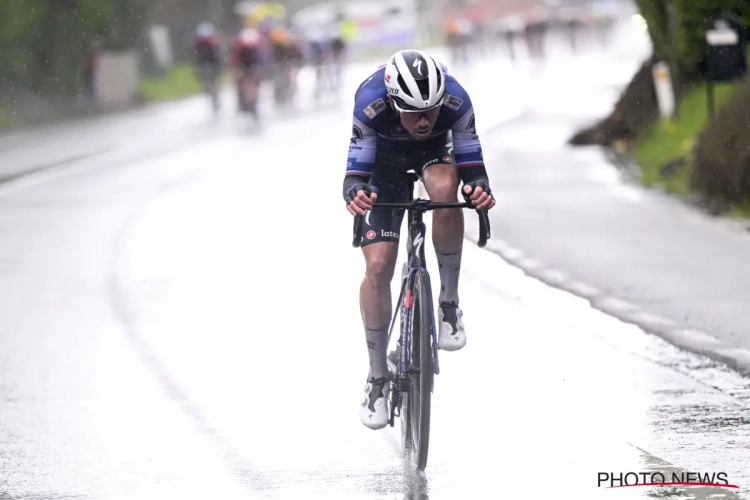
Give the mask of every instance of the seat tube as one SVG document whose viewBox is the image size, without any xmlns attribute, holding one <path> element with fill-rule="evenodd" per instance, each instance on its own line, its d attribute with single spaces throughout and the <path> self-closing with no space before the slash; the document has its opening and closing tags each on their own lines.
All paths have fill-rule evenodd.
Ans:
<svg viewBox="0 0 750 500">
<path fill-rule="evenodd" d="M 407 258 L 405 272 L 408 272 L 408 268 L 412 263 L 412 259 L 409 258 L 413 247 L 412 228 L 414 224 L 415 211 L 407 211 L 407 237 L 406 248 L 408 257 Z M 407 202 L 413 201 L 414 197 L 414 182 L 410 175 L 407 172 L 407 181 L 408 185 L 407 192 Z"/>
</svg>

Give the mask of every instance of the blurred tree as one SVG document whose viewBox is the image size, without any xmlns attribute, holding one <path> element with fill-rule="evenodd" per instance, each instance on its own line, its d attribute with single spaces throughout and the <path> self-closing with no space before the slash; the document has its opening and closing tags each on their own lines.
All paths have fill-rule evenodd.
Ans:
<svg viewBox="0 0 750 500">
<path fill-rule="evenodd" d="M 3 90 L 27 89 L 48 94 L 75 94 L 81 91 L 86 51 L 96 35 L 100 33 L 104 35 L 105 46 L 122 49 L 137 47 L 140 41 L 149 0 L 19 0 L 0 2 L 0 58 L 3 62 L 0 66 L 0 80 Z"/>
<path fill-rule="evenodd" d="M 665 0 L 636 0 L 641 14 L 647 23 L 648 30 L 654 49 L 655 55 L 660 58 L 667 58 L 670 47 L 667 10 Z"/>
<path fill-rule="evenodd" d="M 750 24 L 750 0 L 636 0 L 642 15 L 647 21 L 649 34 L 653 44 L 655 55 L 659 58 L 668 58 L 670 49 L 670 28 L 668 20 L 667 1 L 674 1 L 676 9 L 677 21 L 677 57 L 680 70 L 689 78 L 697 77 L 700 73 L 702 68 L 702 62 L 706 49 L 705 33 L 709 19 L 720 12 L 729 12 L 743 17 L 745 23 Z"/>
<path fill-rule="evenodd" d="M 105 47 L 112 50 L 127 50 L 139 47 L 143 40 L 145 23 L 148 18 L 148 8 L 152 4 L 152 0 L 91 0 L 89 1 L 107 2 L 111 4 L 105 39 Z"/>
<path fill-rule="evenodd" d="M 30 9 L 21 2 L 0 2 L 0 61 L 0 89 L 12 90 L 21 82 L 28 81 L 31 70 L 28 64 L 30 43 L 33 38 L 34 28 L 40 24 L 41 12 L 35 9 Z"/>
</svg>

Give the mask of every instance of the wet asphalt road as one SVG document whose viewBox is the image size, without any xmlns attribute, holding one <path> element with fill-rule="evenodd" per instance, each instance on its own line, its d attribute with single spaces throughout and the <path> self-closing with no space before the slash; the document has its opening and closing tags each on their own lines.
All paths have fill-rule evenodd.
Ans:
<svg viewBox="0 0 750 500">
<path fill-rule="evenodd" d="M 521 251 L 535 267 L 550 269 L 598 291 L 597 297 L 625 301 L 626 307 L 611 307 L 626 316 L 630 306 L 654 319 L 664 335 L 682 346 L 714 356 L 750 373 L 750 330 L 747 325 L 746 305 L 750 299 L 750 269 L 747 265 L 750 243 L 747 226 L 718 221 L 660 192 L 644 190 L 631 184 L 621 170 L 608 162 L 602 152 L 593 148 L 571 148 L 565 143 L 576 131 L 608 114 L 617 97 L 615 81 L 626 83 L 641 61 L 639 56 L 622 64 L 620 58 L 649 52 L 642 44 L 632 51 L 624 44 L 611 54 L 611 62 L 592 67 L 586 61 L 568 66 L 563 62 L 546 71 L 555 75 L 555 86 L 539 80 L 529 89 L 537 96 L 526 105 L 523 114 L 483 137 L 493 188 L 501 190 L 499 209 L 493 214 L 497 235 Z"/>
<path fill-rule="evenodd" d="M 665 490 L 597 488 L 597 474 L 648 470 L 722 472 L 742 489 L 693 488 L 669 493 L 687 498 L 738 498 L 749 486 L 748 381 L 646 334 L 594 310 L 582 300 L 532 280 L 491 253 L 466 242 L 461 292 L 469 341 L 465 351 L 443 353 L 434 396 L 430 460 L 425 478 L 417 478 L 400 463 L 398 428 L 374 432 L 360 425 L 357 414 L 368 358 L 359 320 L 357 291 L 363 268 L 361 254 L 350 246 L 351 219 L 340 202 L 341 163 L 350 130 L 348 110 L 342 111 L 275 124 L 258 136 L 248 135 L 226 117 L 221 135 L 209 124 L 199 125 L 211 139 L 193 143 L 187 139 L 175 150 L 98 168 L 83 161 L 64 175 L 37 176 L 0 187 L 0 298 L 3 326 L 0 336 L 0 498 L 66 498 L 449 499 L 477 497 L 645 498 Z M 291 174 L 305 175 L 306 187 L 317 196 L 280 203 L 263 166 L 281 164 Z M 430 251 L 430 269 L 438 269 Z"/>
</svg>

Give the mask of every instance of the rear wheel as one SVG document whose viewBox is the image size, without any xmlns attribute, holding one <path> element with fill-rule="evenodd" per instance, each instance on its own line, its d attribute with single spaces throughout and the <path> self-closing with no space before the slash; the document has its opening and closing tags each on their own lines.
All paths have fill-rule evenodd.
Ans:
<svg viewBox="0 0 750 500">
<path fill-rule="evenodd" d="M 426 467 L 428 456 L 432 389 L 433 385 L 434 369 L 432 338 L 431 295 L 428 290 L 426 277 L 423 271 L 417 271 L 414 276 L 414 284 L 413 289 L 414 301 L 411 319 L 408 353 L 409 366 L 418 369 L 409 375 L 409 389 L 402 402 L 402 432 L 405 436 L 405 448 L 417 470 L 423 471 Z"/>
</svg>

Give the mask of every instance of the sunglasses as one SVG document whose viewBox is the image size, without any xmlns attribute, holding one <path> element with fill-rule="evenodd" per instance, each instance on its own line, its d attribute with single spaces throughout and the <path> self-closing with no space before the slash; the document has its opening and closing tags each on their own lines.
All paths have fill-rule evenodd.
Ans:
<svg viewBox="0 0 750 500">
<path fill-rule="evenodd" d="M 443 103 L 444 97 L 439 103 L 429 108 L 421 109 L 413 109 L 405 108 L 399 105 L 398 101 L 394 99 L 392 101 L 393 105 L 397 112 L 402 114 L 413 115 L 417 114 L 418 115 L 424 113 L 430 115 L 434 115 L 437 110 L 438 112 Z"/>
</svg>

